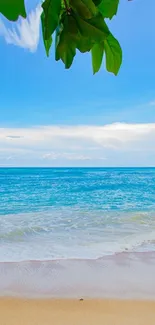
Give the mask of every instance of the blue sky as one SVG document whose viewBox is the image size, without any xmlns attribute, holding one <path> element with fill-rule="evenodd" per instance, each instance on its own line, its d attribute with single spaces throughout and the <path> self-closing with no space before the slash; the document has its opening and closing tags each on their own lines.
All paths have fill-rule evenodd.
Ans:
<svg viewBox="0 0 155 325">
<path fill-rule="evenodd" d="M 26 166 L 37 165 L 58 166 L 67 165 L 76 166 L 91 165 L 95 166 L 128 165 L 155 165 L 155 151 L 153 147 L 155 115 L 155 41 L 154 33 L 155 27 L 154 13 L 155 9 L 155 0 L 149 0 L 149 5 L 143 0 L 134 0 L 130 2 L 126 0 L 120 0 L 118 15 L 109 24 L 113 33 L 120 42 L 123 50 L 123 63 L 119 75 L 116 77 L 106 72 L 104 66 L 99 73 L 93 76 L 91 68 L 91 58 L 89 54 L 84 55 L 78 54 L 71 69 L 65 70 L 62 62 L 55 62 L 53 50 L 49 59 L 46 58 L 41 38 L 38 41 L 38 16 L 39 10 L 37 1 L 27 0 L 26 5 L 29 15 L 29 24 L 20 21 L 13 25 L 9 23 L 1 16 L 0 27 L 1 71 L 0 92 L 0 165 Z M 107 124 L 111 131 L 107 136 Z M 109 145 L 109 139 L 113 139 L 114 143 Z M 96 138 L 96 133 L 100 134 L 98 142 Z M 137 123 L 141 131 L 137 133 Z M 144 152 L 144 142 L 146 142 L 146 152 Z M 40 146 L 40 131 L 42 138 Z M 127 155 L 126 148 L 130 148 Z M 45 133 L 50 137 L 46 139 Z M 91 132 L 87 131 L 91 127 Z M 29 143 L 33 143 L 33 148 Z M 15 28 L 13 32 L 9 31 Z"/>
</svg>

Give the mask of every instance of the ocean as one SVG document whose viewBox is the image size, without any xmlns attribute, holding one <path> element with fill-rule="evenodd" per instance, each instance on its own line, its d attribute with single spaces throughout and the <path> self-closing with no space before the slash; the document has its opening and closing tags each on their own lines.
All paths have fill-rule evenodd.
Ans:
<svg viewBox="0 0 155 325">
<path fill-rule="evenodd" d="M 0 293 L 7 294 L 19 294 L 24 293 L 28 295 L 38 294 L 54 296 L 79 295 L 94 295 L 98 296 L 107 295 L 117 296 L 120 292 L 127 296 L 129 292 L 137 297 L 141 294 L 146 297 L 155 296 L 155 282 L 153 274 L 155 270 L 155 168 L 0 168 Z"/>
</svg>

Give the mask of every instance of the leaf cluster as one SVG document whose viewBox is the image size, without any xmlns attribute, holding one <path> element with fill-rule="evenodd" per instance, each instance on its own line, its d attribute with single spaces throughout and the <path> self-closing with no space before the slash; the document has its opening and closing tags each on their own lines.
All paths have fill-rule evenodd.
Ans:
<svg viewBox="0 0 155 325">
<path fill-rule="evenodd" d="M 55 38 L 55 57 L 56 61 L 61 60 L 64 64 L 66 69 L 70 68 L 72 64 L 77 51 L 77 50 L 82 53 L 91 52 L 93 73 L 98 72 L 102 64 L 103 58 L 105 56 L 106 67 L 107 71 L 117 74 L 121 65 L 122 59 L 122 51 L 119 43 L 110 31 L 107 25 L 107 19 L 112 19 L 117 12 L 119 3 L 119 0 L 44 0 L 42 7 L 43 10 L 41 15 L 42 31 L 44 44 L 47 56 L 49 56 L 51 47 L 53 40 L 53 35 Z M 19 16 L 26 17 L 26 13 L 25 9 L 24 0 L 0 0 L 0 12 L 7 18 L 14 21 L 18 19 Z"/>
</svg>

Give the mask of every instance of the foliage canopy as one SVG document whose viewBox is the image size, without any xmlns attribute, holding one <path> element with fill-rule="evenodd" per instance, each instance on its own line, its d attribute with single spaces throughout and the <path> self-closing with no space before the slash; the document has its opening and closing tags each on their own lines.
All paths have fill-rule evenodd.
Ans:
<svg viewBox="0 0 155 325">
<path fill-rule="evenodd" d="M 111 72 L 117 75 L 122 62 L 122 51 L 119 43 L 109 30 L 107 23 L 107 19 L 112 19 L 117 12 L 119 4 L 119 0 L 44 0 L 42 3 L 42 12 L 41 16 L 42 30 L 42 35 L 47 56 L 49 56 L 54 35 L 55 37 L 55 60 L 62 60 L 66 69 L 70 68 L 73 62 L 77 49 L 82 53 L 91 52 L 93 73 L 98 72 L 102 64 L 103 58 L 105 55 L 106 68 L 108 72 Z M 0 11 L 9 21 L 16 21 L 21 16 L 26 19 L 26 13 L 24 0 L 0 0 Z"/>
</svg>

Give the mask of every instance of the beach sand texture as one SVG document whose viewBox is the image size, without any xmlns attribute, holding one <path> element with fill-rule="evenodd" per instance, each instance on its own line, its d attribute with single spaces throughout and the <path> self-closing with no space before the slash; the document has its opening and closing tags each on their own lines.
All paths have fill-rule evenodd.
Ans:
<svg viewBox="0 0 155 325">
<path fill-rule="evenodd" d="M 11 298 L 0 298 L 0 324 L 3 325 L 155 325 L 155 301 L 140 301 L 118 300 L 82 300 L 84 301 L 64 299 L 62 300 L 48 299 L 28 299 L 30 300 Z"/>
</svg>

